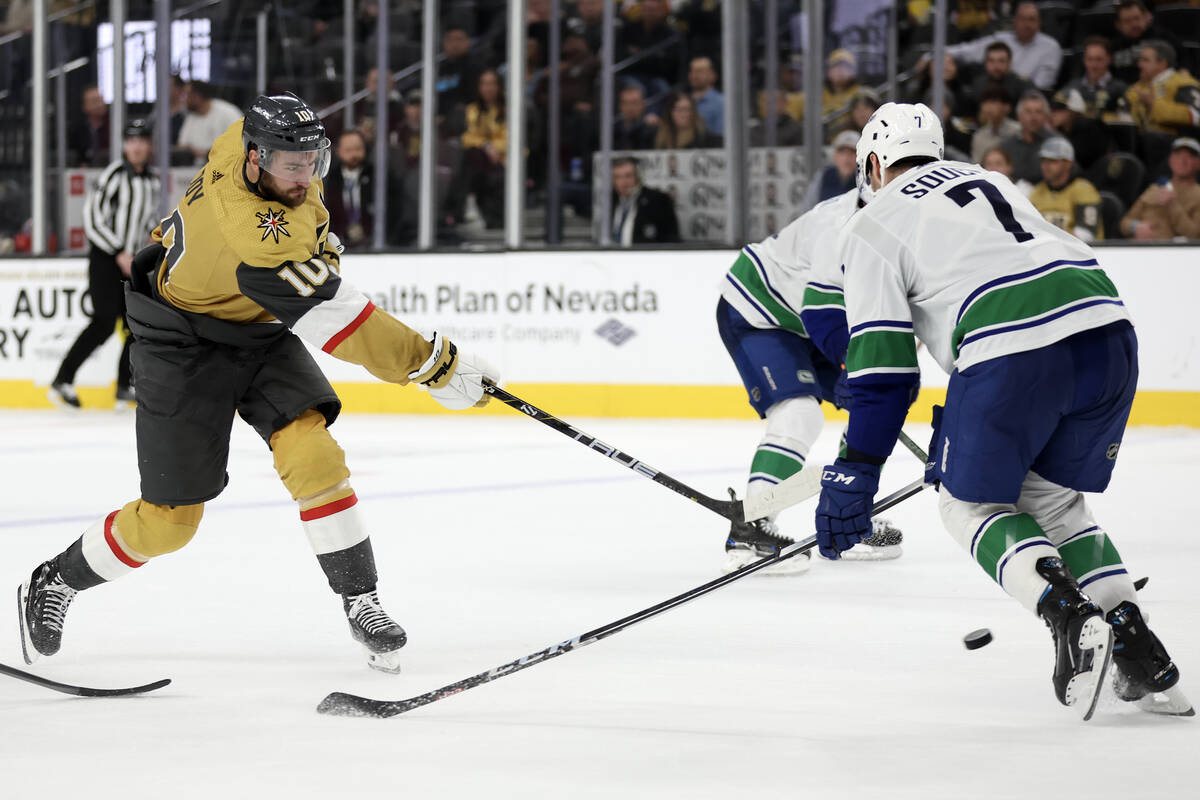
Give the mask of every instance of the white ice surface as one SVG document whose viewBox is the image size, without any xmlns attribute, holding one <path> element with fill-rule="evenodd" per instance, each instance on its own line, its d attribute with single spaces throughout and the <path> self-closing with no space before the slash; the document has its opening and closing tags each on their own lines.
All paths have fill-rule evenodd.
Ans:
<svg viewBox="0 0 1200 800">
<path fill-rule="evenodd" d="M 377 555 L 384 604 L 409 632 L 405 672 L 395 677 L 368 670 L 300 530 L 296 510 L 273 472 L 269 452 L 246 426 L 236 423 L 227 491 L 208 506 L 200 532 L 186 549 L 79 597 L 70 614 L 62 653 L 31 668 L 51 678 L 102 687 L 172 677 L 173 685 L 141 699 L 74 699 L 0 676 L 0 798 L 442 798 L 575 797 L 586 798 L 1188 798 L 1200 782 L 1200 722 L 1110 710 L 1086 725 L 1054 700 L 1049 677 L 1053 652 L 1045 627 L 986 578 L 941 528 L 932 493 L 920 494 L 888 514 L 906 532 L 905 556 L 895 563 L 816 563 L 805 577 L 747 579 L 589 647 L 387 721 L 319 717 L 314 706 L 331 689 L 393 699 L 417 695 L 567 639 L 703 583 L 718 574 L 726 525 L 720 518 L 516 413 L 509 417 L 345 417 L 332 429 L 346 451 Z M 90 523 L 138 494 L 132 414 L 0 412 L 0 591 L 0 662 L 22 667 L 13 604 L 16 586 L 37 563 L 59 552 Z M 1142 602 L 1183 672 L 1183 687 L 1200 701 L 1200 617 L 1194 588 L 1200 551 L 1196 496 L 1200 478 L 1200 431 L 1139 429 L 1129 432 L 1111 489 L 1092 502 L 1135 576 L 1151 576 Z M 752 422 L 583 420 L 577 425 L 713 496 L 741 483 L 760 428 Z M 883 479 L 885 492 L 918 476 L 919 462 L 899 450 Z M 811 503 L 783 516 L 784 530 L 802 536 L 811 530 Z M 996 640 L 969 653 L 960 637 L 986 625 Z M 814 453 L 829 458 L 836 443 L 831 427 Z"/>
</svg>

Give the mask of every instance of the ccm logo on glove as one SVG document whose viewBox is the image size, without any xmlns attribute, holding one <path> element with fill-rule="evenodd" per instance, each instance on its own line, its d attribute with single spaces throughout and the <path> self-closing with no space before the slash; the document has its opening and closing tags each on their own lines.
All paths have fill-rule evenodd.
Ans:
<svg viewBox="0 0 1200 800">
<path fill-rule="evenodd" d="M 830 469 L 826 469 L 822 474 L 822 481 L 844 484 L 848 486 L 854 482 L 856 476 L 834 471 Z"/>
</svg>

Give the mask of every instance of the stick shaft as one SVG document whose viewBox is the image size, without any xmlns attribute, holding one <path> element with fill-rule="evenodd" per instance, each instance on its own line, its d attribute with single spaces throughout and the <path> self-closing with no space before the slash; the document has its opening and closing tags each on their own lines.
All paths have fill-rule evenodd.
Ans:
<svg viewBox="0 0 1200 800">
<path fill-rule="evenodd" d="M 928 457 L 925 451 L 901 430 L 899 433 L 899 441 L 916 457 L 923 462 L 926 462 Z"/>
<path fill-rule="evenodd" d="M 373 700 L 338 692 L 330 694 L 318 707 L 318 712 L 352 716 L 393 716 L 426 705 L 527 668 L 601 640 L 730 584 L 771 565 L 798 555 L 814 547 L 816 535 L 808 537 L 739 569 L 647 608 L 539 651 L 424 694 L 404 700 L 390 701 Z M 871 512 L 877 514 L 922 491 L 925 486 L 921 478 L 874 504 Z"/>
<path fill-rule="evenodd" d="M 645 463 L 635 457 L 605 443 L 581 430 L 495 385 L 485 383 L 484 391 L 509 406 L 595 451 L 621 465 L 733 521 L 742 521 L 742 502 L 721 500 L 710 497 Z"/>
</svg>

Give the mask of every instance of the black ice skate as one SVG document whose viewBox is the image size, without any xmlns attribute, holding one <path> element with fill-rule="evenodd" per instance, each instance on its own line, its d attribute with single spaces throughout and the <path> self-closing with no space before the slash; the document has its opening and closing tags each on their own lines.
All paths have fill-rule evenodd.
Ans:
<svg viewBox="0 0 1200 800">
<path fill-rule="evenodd" d="M 839 561 L 864 561 L 887 560 L 899 558 L 902 554 L 903 533 L 887 520 L 882 518 L 873 518 L 872 523 L 873 527 L 872 534 L 849 550 L 843 552 Z"/>
<path fill-rule="evenodd" d="M 1156 713 L 1193 717 L 1195 711 L 1178 688 L 1179 672 L 1161 642 L 1145 622 L 1138 606 L 1126 600 L 1110 611 L 1106 617 L 1114 632 L 1113 658 L 1113 689 L 1121 700 L 1135 703 L 1144 710 Z"/>
<path fill-rule="evenodd" d="M 66 584 L 52 562 L 44 562 L 35 569 L 30 578 L 18 588 L 17 596 L 23 658 L 26 664 L 32 664 L 41 656 L 51 656 L 59 652 L 66 613 L 77 592 Z"/>
<path fill-rule="evenodd" d="M 723 573 L 728 574 L 762 558 L 767 557 L 795 542 L 779 535 L 777 525 L 767 517 L 749 522 L 733 522 L 725 544 L 726 557 L 722 569 Z M 811 551 L 805 551 L 777 564 L 762 569 L 758 574 L 767 575 L 791 575 L 806 572 L 811 564 Z M 730 495 L 736 501 L 736 493 L 730 488 Z"/>
<path fill-rule="evenodd" d="M 368 665 L 375 669 L 394 674 L 400 672 L 399 652 L 408 639 L 405 632 L 381 607 L 377 592 L 373 591 L 361 594 L 341 596 L 353 638 L 365 647 L 368 653 Z"/>
<path fill-rule="evenodd" d="M 53 382 L 48 391 L 48 397 L 52 403 L 59 406 L 79 409 L 81 405 L 77 392 L 73 384 L 62 382 Z"/>
<path fill-rule="evenodd" d="M 1078 711 L 1084 720 L 1090 719 L 1095 709 L 1112 650 L 1113 631 L 1105 622 L 1100 610 L 1080 589 L 1060 557 L 1043 557 L 1036 562 L 1036 571 L 1050 583 L 1036 610 L 1052 632 L 1056 650 L 1056 660 L 1053 678 L 1056 695 L 1060 702 Z"/>
</svg>

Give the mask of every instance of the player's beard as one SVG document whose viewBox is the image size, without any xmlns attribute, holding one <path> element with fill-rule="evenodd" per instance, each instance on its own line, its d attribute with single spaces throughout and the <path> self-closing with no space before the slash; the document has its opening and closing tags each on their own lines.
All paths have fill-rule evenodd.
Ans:
<svg viewBox="0 0 1200 800">
<path fill-rule="evenodd" d="M 263 170 L 259 188 L 266 199 L 278 201 L 289 208 L 296 208 L 303 204 L 307 196 L 307 187 L 297 187 L 290 193 L 284 191 L 276 184 L 273 175 Z"/>
</svg>

